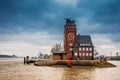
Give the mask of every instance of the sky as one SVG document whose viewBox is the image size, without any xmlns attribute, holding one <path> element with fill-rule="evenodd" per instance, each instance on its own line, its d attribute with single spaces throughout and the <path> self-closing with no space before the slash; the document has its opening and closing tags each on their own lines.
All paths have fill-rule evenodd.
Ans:
<svg viewBox="0 0 120 80">
<path fill-rule="evenodd" d="M 91 37 L 96 50 L 98 51 L 100 55 L 116 55 L 116 51 L 120 53 L 120 0 L 0 0 L 0 54 L 13 54 L 21 56 L 27 56 L 27 55 L 31 56 L 35 56 L 40 53 L 38 52 L 40 51 L 45 54 L 46 53 L 50 54 L 50 52 L 51 48 L 54 44 L 59 43 L 63 44 L 63 34 L 64 30 L 65 18 L 70 18 L 75 20 L 76 22 L 77 28 L 77 32 L 82 35 L 90 35 Z"/>
</svg>

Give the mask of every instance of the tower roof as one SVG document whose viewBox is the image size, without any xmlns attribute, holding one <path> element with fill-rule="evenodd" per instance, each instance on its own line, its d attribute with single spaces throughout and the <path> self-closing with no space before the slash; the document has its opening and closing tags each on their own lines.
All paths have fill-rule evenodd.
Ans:
<svg viewBox="0 0 120 80">
<path fill-rule="evenodd" d="M 71 26 L 75 26 L 75 20 L 69 19 L 71 18 L 66 18 L 66 24 L 64 25 Z"/>
<path fill-rule="evenodd" d="M 66 18 L 66 23 L 75 23 L 75 20 L 71 20 L 70 18 Z"/>
</svg>

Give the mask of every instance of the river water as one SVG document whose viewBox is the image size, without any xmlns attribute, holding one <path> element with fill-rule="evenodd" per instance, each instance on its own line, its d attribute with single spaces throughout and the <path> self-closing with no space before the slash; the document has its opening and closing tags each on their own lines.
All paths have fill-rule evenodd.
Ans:
<svg viewBox="0 0 120 80">
<path fill-rule="evenodd" d="M 109 61 L 112 63 L 118 66 L 116 67 L 103 68 L 91 67 L 85 67 L 73 66 L 70 68 L 69 68 L 65 66 L 57 66 L 53 67 L 41 66 L 34 66 L 33 64 L 25 65 L 24 65 L 22 60 L 20 59 L 0 59 L 0 80 L 120 80 L 120 61 Z"/>
</svg>

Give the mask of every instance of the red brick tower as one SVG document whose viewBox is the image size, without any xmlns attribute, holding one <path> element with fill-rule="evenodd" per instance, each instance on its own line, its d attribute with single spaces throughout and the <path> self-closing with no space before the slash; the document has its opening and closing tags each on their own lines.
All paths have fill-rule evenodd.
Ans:
<svg viewBox="0 0 120 80">
<path fill-rule="evenodd" d="M 68 52 L 70 48 L 75 42 L 77 38 L 76 35 L 77 31 L 76 30 L 76 25 L 74 20 L 66 19 L 66 24 L 64 26 L 64 52 L 65 50 L 68 54 Z"/>
</svg>

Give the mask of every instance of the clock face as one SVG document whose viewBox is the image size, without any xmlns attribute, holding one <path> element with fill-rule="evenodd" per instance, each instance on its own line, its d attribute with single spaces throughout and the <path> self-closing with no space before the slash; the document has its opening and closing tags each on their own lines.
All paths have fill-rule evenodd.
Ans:
<svg viewBox="0 0 120 80">
<path fill-rule="evenodd" d="M 69 41 L 70 40 L 74 40 L 75 38 L 75 37 L 74 33 L 69 33 L 68 36 Z"/>
</svg>

